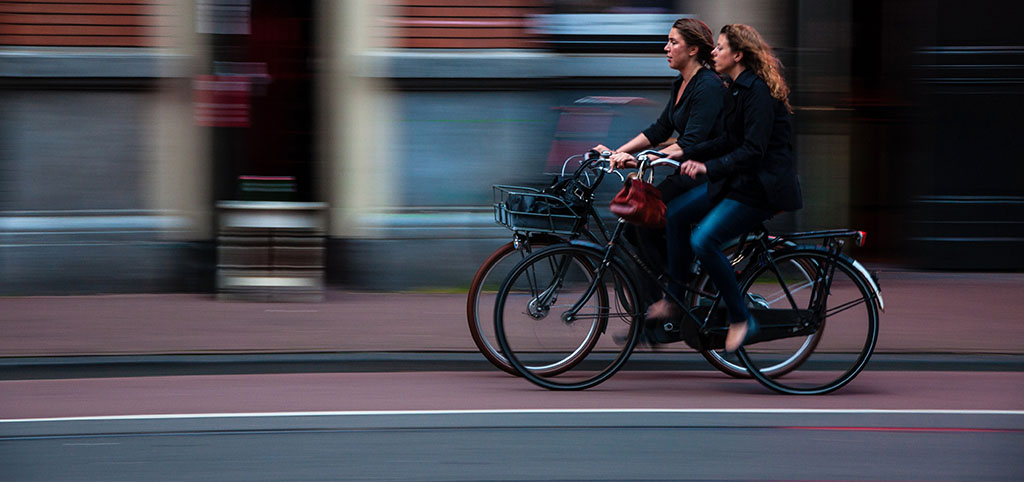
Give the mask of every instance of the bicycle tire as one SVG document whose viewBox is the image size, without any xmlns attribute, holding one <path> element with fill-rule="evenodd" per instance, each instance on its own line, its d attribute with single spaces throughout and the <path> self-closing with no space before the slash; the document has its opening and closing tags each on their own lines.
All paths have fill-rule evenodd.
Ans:
<svg viewBox="0 0 1024 482">
<path fill-rule="evenodd" d="M 511 269 L 520 260 L 534 250 L 563 241 L 559 238 L 543 236 L 530 238 L 527 249 L 517 249 L 515 243 L 509 242 L 499 247 L 487 257 L 478 269 L 467 292 L 467 321 L 470 334 L 480 353 L 495 367 L 517 377 L 519 374 L 502 354 L 490 335 L 493 331 L 493 303 L 481 302 L 481 297 L 488 291 L 484 288 L 493 285 L 497 288 Z M 518 253 L 523 256 L 510 263 L 510 257 Z M 498 270 L 505 265 L 509 266 L 507 270 Z M 488 316 L 480 316 L 484 312 Z"/>
<path fill-rule="evenodd" d="M 495 333 L 501 350 L 511 365 L 527 380 L 541 387 L 554 390 L 580 390 L 595 386 L 605 381 L 621 368 L 637 344 L 641 329 L 636 292 L 632 281 L 617 260 L 602 267 L 604 252 L 591 248 L 568 244 L 550 246 L 531 255 L 520 262 L 504 281 L 495 304 Z M 569 336 L 561 336 L 556 330 L 573 331 L 576 320 L 594 319 L 599 330 L 586 332 L 583 342 L 567 341 L 565 349 L 535 348 L 533 342 L 555 344 L 563 339 L 572 340 Z M 534 359 L 560 359 L 568 350 L 573 363 L 556 374 L 529 368 Z M 546 296 L 552 300 L 550 305 L 545 306 L 544 317 L 533 316 L 537 306 L 544 306 Z M 593 351 L 601 338 L 606 340 L 601 350 Z M 530 333 L 529 329 L 545 329 L 543 334 Z M 576 268 L 571 271 L 561 269 L 565 265 Z M 547 317 L 551 313 L 559 313 L 559 318 Z M 520 334 L 520 325 L 526 328 L 525 335 Z M 623 338 L 616 340 L 616 335 L 624 331 Z M 566 318 L 567 313 L 573 313 L 574 319 Z"/>
<path fill-rule="evenodd" d="M 834 263 L 831 281 L 827 288 L 823 317 L 811 315 L 821 332 L 827 324 L 831 336 L 818 338 L 815 349 L 802 362 L 799 369 L 773 375 L 761 369 L 776 357 L 767 342 L 750 344 L 737 351 L 738 358 L 757 381 L 768 388 L 779 393 L 797 395 L 813 395 L 830 393 L 844 386 L 854 379 L 866 366 L 877 343 L 879 322 L 878 309 L 871 286 L 849 258 L 841 254 L 833 256 L 825 248 L 804 247 L 772 254 L 778 273 L 770 263 L 759 266 L 745 276 L 740 289 L 747 298 L 754 294 L 765 299 L 768 307 L 777 306 L 781 309 L 803 309 L 809 313 L 813 307 L 810 303 L 825 268 Z M 786 268 L 793 265 L 816 266 L 816 275 L 810 285 L 788 284 Z M 774 289 L 778 291 L 785 285 L 789 291 L 772 299 L 763 295 Z M 761 311 L 761 316 L 770 315 L 773 308 Z"/>
</svg>

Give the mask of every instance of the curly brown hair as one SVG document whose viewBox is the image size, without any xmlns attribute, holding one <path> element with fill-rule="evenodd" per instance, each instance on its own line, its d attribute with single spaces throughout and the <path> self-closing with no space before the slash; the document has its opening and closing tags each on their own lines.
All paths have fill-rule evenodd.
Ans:
<svg viewBox="0 0 1024 482">
<path fill-rule="evenodd" d="M 790 113 L 794 113 L 788 99 L 790 90 L 782 74 L 784 68 L 771 47 L 752 26 L 741 24 L 728 24 L 723 27 L 720 33 L 725 35 L 731 49 L 735 52 L 742 52 L 743 56 L 740 62 L 747 68 L 751 70 L 767 84 L 770 90 L 772 97 L 783 102 Z"/>
</svg>

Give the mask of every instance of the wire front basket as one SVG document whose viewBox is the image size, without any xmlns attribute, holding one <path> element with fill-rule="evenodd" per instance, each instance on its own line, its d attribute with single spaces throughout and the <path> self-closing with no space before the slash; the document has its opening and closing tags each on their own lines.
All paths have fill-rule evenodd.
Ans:
<svg viewBox="0 0 1024 482">
<path fill-rule="evenodd" d="M 529 187 L 501 185 L 493 185 L 495 222 L 503 225 L 516 232 L 533 233 L 548 233 L 568 235 L 576 234 L 584 223 L 587 213 L 585 207 L 572 205 L 564 199 Z"/>
</svg>

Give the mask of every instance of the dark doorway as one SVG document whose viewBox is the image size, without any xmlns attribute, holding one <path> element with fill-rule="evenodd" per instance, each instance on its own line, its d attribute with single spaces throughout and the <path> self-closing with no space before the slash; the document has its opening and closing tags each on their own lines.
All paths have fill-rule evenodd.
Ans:
<svg viewBox="0 0 1024 482">
<path fill-rule="evenodd" d="M 311 0 L 251 0 L 248 21 L 248 34 L 228 33 L 215 33 L 210 36 L 213 56 L 212 77 L 221 81 L 235 79 L 249 83 L 247 109 L 240 109 L 248 118 L 241 122 L 219 124 L 213 128 L 214 170 L 214 187 L 216 200 L 251 199 L 266 199 L 300 201 L 313 201 L 315 196 L 312 188 L 314 131 L 313 118 L 313 24 Z"/>
</svg>

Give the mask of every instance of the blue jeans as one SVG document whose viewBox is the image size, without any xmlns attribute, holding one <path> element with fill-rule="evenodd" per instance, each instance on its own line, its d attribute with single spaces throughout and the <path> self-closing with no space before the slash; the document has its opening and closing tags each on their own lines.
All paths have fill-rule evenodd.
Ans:
<svg viewBox="0 0 1024 482">
<path fill-rule="evenodd" d="M 745 233 L 758 224 L 772 216 L 774 212 L 747 205 L 735 200 L 727 199 L 716 202 L 709 197 L 706 184 L 689 191 L 668 203 L 666 214 L 667 221 L 666 232 L 668 247 L 667 258 L 670 277 L 679 282 L 688 283 L 692 275 L 689 268 L 695 256 L 700 260 L 703 268 L 719 291 L 728 311 L 728 319 L 733 323 L 744 322 L 750 318 L 750 314 L 740 293 L 735 273 L 721 249 L 724 243 Z M 685 300 L 685 293 L 674 287 L 672 292 L 681 300 Z"/>
</svg>

